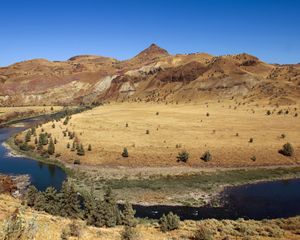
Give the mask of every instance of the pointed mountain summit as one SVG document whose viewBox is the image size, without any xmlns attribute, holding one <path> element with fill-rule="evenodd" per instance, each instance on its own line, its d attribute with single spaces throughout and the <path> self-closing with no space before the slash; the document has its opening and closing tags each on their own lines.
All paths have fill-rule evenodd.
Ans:
<svg viewBox="0 0 300 240">
<path fill-rule="evenodd" d="M 155 44 L 151 44 L 149 47 L 144 50 L 134 57 L 134 59 L 147 60 L 151 60 L 155 58 L 160 57 L 169 56 L 169 54 L 165 49 L 161 48 Z"/>
</svg>

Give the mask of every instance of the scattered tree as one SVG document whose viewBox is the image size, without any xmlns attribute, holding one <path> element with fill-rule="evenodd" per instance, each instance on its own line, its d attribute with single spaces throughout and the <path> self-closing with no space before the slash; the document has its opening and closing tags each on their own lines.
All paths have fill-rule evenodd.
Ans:
<svg viewBox="0 0 300 240">
<path fill-rule="evenodd" d="M 206 162 L 210 161 L 212 158 L 212 156 L 210 152 L 208 151 L 207 151 L 201 156 L 200 160 L 201 159 Z"/>
<path fill-rule="evenodd" d="M 122 157 L 129 157 L 129 154 L 127 148 L 124 148 L 122 153 Z"/>
<path fill-rule="evenodd" d="M 177 158 L 177 162 L 187 162 L 189 157 L 189 153 L 185 150 L 184 150 L 180 152 L 179 151 Z"/>
<path fill-rule="evenodd" d="M 287 144 L 284 144 L 281 150 L 279 150 L 279 154 L 280 153 L 285 156 L 293 156 L 294 154 L 294 150 L 293 146 L 289 143 L 285 143 Z"/>
<path fill-rule="evenodd" d="M 176 215 L 171 212 L 169 214 L 165 215 L 162 216 L 159 220 L 160 227 L 161 231 L 165 232 L 177 229 L 179 228 L 180 218 Z"/>
</svg>

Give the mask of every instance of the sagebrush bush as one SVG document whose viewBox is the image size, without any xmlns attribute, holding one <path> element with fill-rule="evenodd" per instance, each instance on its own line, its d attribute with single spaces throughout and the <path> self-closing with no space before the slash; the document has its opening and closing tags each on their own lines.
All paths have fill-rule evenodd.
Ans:
<svg viewBox="0 0 300 240">
<path fill-rule="evenodd" d="M 210 152 L 208 151 L 207 151 L 199 158 L 202 160 L 206 162 L 208 162 L 208 161 L 212 160 L 212 156 Z"/>
<path fill-rule="evenodd" d="M 169 212 L 167 215 L 163 215 L 159 220 L 160 228 L 162 232 L 171 231 L 179 228 L 180 219 L 177 215 L 172 213 L 173 212 Z"/>
<path fill-rule="evenodd" d="M 213 240 L 213 235 L 211 231 L 206 227 L 202 225 L 201 224 L 195 233 L 194 237 L 191 239 L 196 240 Z"/>
<path fill-rule="evenodd" d="M 180 152 L 179 151 L 177 158 L 177 162 L 187 162 L 189 157 L 189 153 L 185 150 L 184 150 Z"/>
<path fill-rule="evenodd" d="M 293 147 L 290 143 L 287 143 L 283 145 L 282 149 L 279 150 L 279 154 L 280 153 L 285 156 L 293 156 L 294 152 L 294 148 Z"/>
</svg>

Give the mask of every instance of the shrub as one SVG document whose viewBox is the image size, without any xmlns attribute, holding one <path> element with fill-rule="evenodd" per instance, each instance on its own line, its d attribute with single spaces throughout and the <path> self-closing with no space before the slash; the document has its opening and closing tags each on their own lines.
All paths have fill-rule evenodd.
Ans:
<svg viewBox="0 0 300 240">
<path fill-rule="evenodd" d="M 55 128 L 55 124 L 53 122 L 52 127 L 53 128 Z"/>
<path fill-rule="evenodd" d="M 75 159 L 77 160 L 74 160 L 73 164 L 76 165 L 80 165 L 81 163 L 79 159 Z"/>
<path fill-rule="evenodd" d="M 196 231 L 194 237 L 191 239 L 196 240 L 213 240 L 213 235 L 212 233 L 208 228 L 201 225 L 200 225 L 199 229 Z"/>
<path fill-rule="evenodd" d="M 69 235 L 67 231 L 64 229 L 63 230 L 60 237 L 61 239 L 62 240 L 68 240 L 69 239 Z"/>
<path fill-rule="evenodd" d="M 162 232 L 171 231 L 179 228 L 180 218 L 176 215 L 171 212 L 166 215 L 163 215 L 159 220 L 160 228 Z"/>
<path fill-rule="evenodd" d="M 189 157 L 189 153 L 185 150 L 184 150 L 180 152 L 179 151 L 177 158 L 177 162 L 187 162 Z"/>
<path fill-rule="evenodd" d="M 67 144 L 67 148 L 70 148 L 70 143 L 68 142 Z"/>
<path fill-rule="evenodd" d="M 212 156 L 210 152 L 208 151 L 206 151 L 201 157 L 200 159 L 206 162 L 210 161 L 212 158 Z"/>
<path fill-rule="evenodd" d="M 82 156 L 86 155 L 85 154 L 85 151 L 82 144 L 80 144 L 77 148 L 77 155 Z"/>
<path fill-rule="evenodd" d="M 283 139 L 287 136 L 285 134 L 281 134 L 281 138 Z"/>
<path fill-rule="evenodd" d="M 149 134 L 149 130 L 146 130 L 146 134 Z"/>
<path fill-rule="evenodd" d="M 88 151 L 91 151 L 92 149 L 91 144 L 89 144 L 88 147 Z"/>
<path fill-rule="evenodd" d="M 137 238 L 137 234 L 135 228 L 129 226 L 125 226 L 123 231 L 121 233 L 121 240 L 132 240 Z"/>
<path fill-rule="evenodd" d="M 249 143 L 253 143 L 253 138 L 250 138 L 249 141 Z"/>
<path fill-rule="evenodd" d="M 209 117 L 211 115 L 208 113 L 206 113 L 206 116 Z"/>
<path fill-rule="evenodd" d="M 80 228 L 74 221 L 68 225 L 69 231 L 70 236 L 79 238 L 80 236 Z"/>
<path fill-rule="evenodd" d="M 254 155 L 250 158 L 252 161 L 256 161 L 256 156 Z"/>
<path fill-rule="evenodd" d="M 30 149 L 28 144 L 26 143 L 28 142 L 25 142 L 19 146 L 19 149 L 23 151 L 29 151 L 29 149 Z"/>
<path fill-rule="evenodd" d="M 279 154 L 280 153 L 285 156 L 292 156 L 294 154 L 294 150 L 293 146 L 289 143 L 285 143 L 287 144 L 284 144 L 281 150 L 279 150 Z"/>
<path fill-rule="evenodd" d="M 267 110 L 266 115 L 271 115 L 271 111 L 269 110 Z"/>
<path fill-rule="evenodd" d="M 129 155 L 127 148 L 124 148 L 122 154 L 121 153 L 122 157 L 128 157 Z"/>
<path fill-rule="evenodd" d="M 53 155 L 55 151 L 55 148 L 54 143 L 51 137 L 48 147 L 48 153 L 49 155 Z"/>
</svg>

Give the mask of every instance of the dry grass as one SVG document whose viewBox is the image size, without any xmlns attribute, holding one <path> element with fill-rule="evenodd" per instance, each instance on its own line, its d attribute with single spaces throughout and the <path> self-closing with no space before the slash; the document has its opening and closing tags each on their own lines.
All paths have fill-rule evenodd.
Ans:
<svg viewBox="0 0 300 240">
<path fill-rule="evenodd" d="M 53 111 L 50 106 L 28 106 L 26 107 L 0 107 L 0 124 L 2 120 L 4 122 L 6 121 L 21 117 L 28 117 L 32 115 L 45 114 L 49 114 L 49 113 L 58 111 L 62 109 L 62 107 L 60 106 L 53 106 Z"/>
<path fill-rule="evenodd" d="M 149 166 L 153 167 L 170 166 L 225 167 L 261 166 L 278 165 L 290 165 L 299 163 L 298 156 L 300 146 L 299 139 L 300 122 L 298 117 L 294 117 L 294 106 L 289 108 L 289 114 L 279 115 L 275 113 L 269 116 L 266 115 L 267 109 L 274 109 L 245 105 L 238 106 L 235 111 L 233 101 L 204 104 L 168 105 L 145 103 L 129 103 L 105 105 L 73 116 L 66 127 L 62 122 L 56 123 L 55 129 L 52 128 L 52 123 L 44 124 L 43 128 L 59 141 L 56 147 L 56 152 L 61 154 L 61 160 L 71 163 L 76 159 L 80 159 L 82 164 L 93 165 L 142 167 Z M 77 156 L 76 151 L 72 152 L 66 147 L 68 142 L 72 145 L 73 140 L 63 136 L 62 130 L 75 131 L 77 140 L 84 145 L 86 154 L 81 157 Z M 294 157 L 290 158 L 281 155 L 277 152 L 287 141 L 293 144 L 296 153 Z M 183 148 L 191 154 L 187 163 L 176 163 L 176 156 Z M 207 149 L 212 155 L 212 160 L 207 163 L 199 159 Z M 124 147 L 128 147 L 129 155 L 128 159 L 121 156 Z M 87 151 L 88 144 L 92 144 L 92 152 Z M 256 157 L 256 161 L 251 160 L 252 155 Z M 286 138 L 280 138 L 281 134 L 285 134 Z M 248 141 L 253 137 L 253 143 Z M 148 129 L 150 134 L 145 134 Z M 42 130 L 38 128 L 38 133 Z"/>
</svg>

